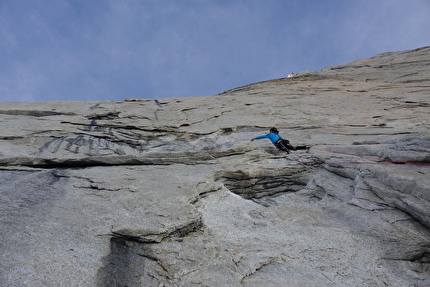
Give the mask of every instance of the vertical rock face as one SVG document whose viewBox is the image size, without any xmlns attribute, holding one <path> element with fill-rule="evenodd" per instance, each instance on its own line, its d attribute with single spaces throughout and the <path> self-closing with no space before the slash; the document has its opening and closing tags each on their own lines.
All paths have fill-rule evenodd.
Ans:
<svg viewBox="0 0 430 287">
<path fill-rule="evenodd" d="M 0 102 L 0 140 L 1 286 L 430 286 L 430 47 L 416 50 L 381 54 L 369 59 L 327 68 L 319 72 L 302 72 L 286 78 L 252 84 L 209 97 L 150 99 L 127 99 L 117 102 Z M 304 144 L 313 146 L 309 154 L 299 150 L 289 154 L 277 152 L 268 140 L 248 141 L 264 133 L 272 126 L 278 127 L 280 134 L 294 145 Z"/>
</svg>

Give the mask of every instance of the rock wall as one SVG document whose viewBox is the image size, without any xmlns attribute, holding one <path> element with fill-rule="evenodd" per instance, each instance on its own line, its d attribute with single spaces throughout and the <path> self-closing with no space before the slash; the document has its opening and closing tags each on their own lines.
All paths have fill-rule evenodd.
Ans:
<svg viewBox="0 0 430 287">
<path fill-rule="evenodd" d="M 209 97 L 150 99 L 133 99 L 111 102 L 0 102 L 0 140 L 1 286 L 430 286 L 430 278 L 430 47 L 408 51 L 386 53 L 364 60 L 327 68 L 319 72 L 303 72 L 284 78 L 244 86 Z M 268 140 L 249 140 L 264 133 L 272 126 L 277 126 L 281 134 L 295 145 L 304 144 L 313 146 L 309 153 L 296 151 L 289 155 L 277 152 Z"/>
</svg>

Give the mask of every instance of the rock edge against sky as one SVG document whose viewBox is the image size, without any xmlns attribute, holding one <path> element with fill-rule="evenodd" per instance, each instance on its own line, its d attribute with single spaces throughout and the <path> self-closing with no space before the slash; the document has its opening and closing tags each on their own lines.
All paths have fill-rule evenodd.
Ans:
<svg viewBox="0 0 430 287">
<path fill-rule="evenodd" d="M 124 101 L 94 102 L 1 102 L 0 107 L 0 166 L 1 222 L 2 228 L 0 282 L 5 286 L 424 286 L 430 285 L 430 119 L 430 46 L 414 50 L 381 54 L 371 58 L 324 69 L 320 72 L 303 72 L 290 77 L 252 84 L 209 97 L 150 99 L 134 99 L 125 97 Z M 274 125 L 294 144 L 313 145 L 310 154 L 299 151 L 289 155 L 277 152 L 268 140 L 249 142 L 251 138 L 264 134 Z"/>
</svg>

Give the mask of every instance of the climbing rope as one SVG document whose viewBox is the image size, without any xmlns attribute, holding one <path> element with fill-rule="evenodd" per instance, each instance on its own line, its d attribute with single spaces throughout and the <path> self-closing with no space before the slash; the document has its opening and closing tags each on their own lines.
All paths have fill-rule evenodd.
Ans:
<svg viewBox="0 0 430 287">
<path fill-rule="evenodd" d="M 377 164 L 382 165 L 386 164 L 390 165 L 393 164 L 416 165 L 430 165 L 430 163 L 424 162 L 397 161 L 375 157 L 360 155 L 333 151 L 312 147 L 309 149 L 313 149 L 330 153 L 340 154 L 342 155 L 353 156 L 367 159 L 372 160 L 377 160 L 375 161 L 355 161 L 335 162 L 313 163 L 309 163 L 304 161 L 299 155 L 295 153 L 290 150 L 289 152 L 297 158 L 303 165 L 308 166 L 315 166 L 330 165 L 353 164 Z"/>
</svg>

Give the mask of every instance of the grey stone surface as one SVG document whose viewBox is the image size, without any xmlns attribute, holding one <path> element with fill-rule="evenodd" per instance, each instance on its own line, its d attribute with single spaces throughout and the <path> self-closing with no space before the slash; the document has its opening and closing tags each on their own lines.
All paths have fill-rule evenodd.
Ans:
<svg viewBox="0 0 430 287">
<path fill-rule="evenodd" d="M 371 58 L 312 72 L 295 73 L 286 78 L 252 84 L 209 97 L 150 99 L 130 99 L 108 102 L 0 102 L 0 197 L 1 239 L 0 286 L 365 286 L 430 286 L 430 280 L 430 65 L 430 47 L 414 50 L 381 54 Z M 288 155 L 276 151 L 267 139 L 250 142 L 251 138 L 266 133 L 271 126 L 277 126 L 281 133 L 295 145 L 304 144 L 313 146 L 310 152 L 298 151 Z"/>
</svg>

